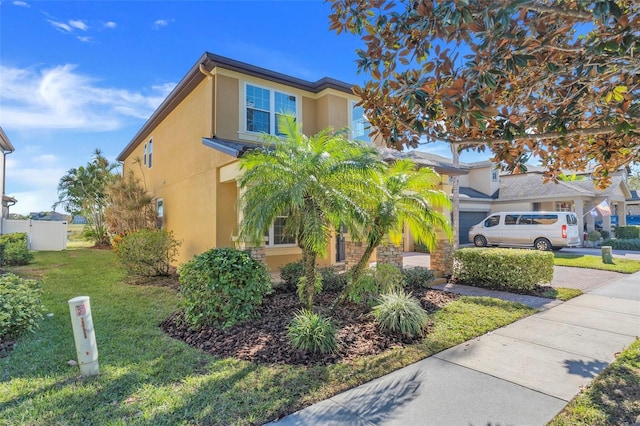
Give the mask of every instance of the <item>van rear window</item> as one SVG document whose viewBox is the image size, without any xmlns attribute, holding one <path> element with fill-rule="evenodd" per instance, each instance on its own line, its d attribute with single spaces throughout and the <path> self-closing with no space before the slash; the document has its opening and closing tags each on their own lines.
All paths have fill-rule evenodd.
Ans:
<svg viewBox="0 0 640 426">
<path fill-rule="evenodd" d="M 558 220 L 558 215 L 552 214 L 530 214 L 528 215 L 521 215 L 518 221 L 518 225 L 548 225 L 556 223 Z"/>
<path fill-rule="evenodd" d="M 567 219 L 567 224 L 570 225 L 577 225 L 577 218 L 575 215 L 569 214 L 566 219 Z"/>
</svg>

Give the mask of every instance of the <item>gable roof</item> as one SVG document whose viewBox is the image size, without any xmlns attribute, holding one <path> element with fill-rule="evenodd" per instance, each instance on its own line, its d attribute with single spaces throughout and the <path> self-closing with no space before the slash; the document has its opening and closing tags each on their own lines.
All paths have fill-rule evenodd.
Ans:
<svg viewBox="0 0 640 426">
<path fill-rule="evenodd" d="M 205 52 L 189 70 L 167 97 L 154 112 L 118 156 L 116 161 L 123 161 L 150 133 L 171 111 L 185 99 L 206 76 L 202 70 L 210 72 L 217 68 L 221 68 L 241 73 L 314 93 L 318 93 L 326 89 L 332 89 L 353 95 L 351 84 L 327 77 L 312 82 L 269 70 L 208 52 Z"/>
<path fill-rule="evenodd" d="M 505 175 L 501 177 L 498 200 L 505 200 L 532 199 L 583 196 L 595 197 L 598 196 L 606 196 L 614 194 L 618 188 L 622 187 L 624 193 L 628 191 L 622 176 L 618 175 L 612 177 L 611 185 L 605 189 L 601 190 L 595 188 L 594 183 L 589 177 L 583 180 L 551 182 L 545 183 L 542 173 L 534 172 L 514 175 Z"/>
<path fill-rule="evenodd" d="M 5 152 L 13 152 L 16 150 L 15 149 L 9 140 L 7 136 L 3 130 L 1 126 L 0 128 L 0 148 Z"/>
<path fill-rule="evenodd" d="M 423 167 L 431 167 L 438 173 L 450 176 L 456 176 L 468 174 L 468 168 L 463 165 L 457 167 L 453 165 L 451 160 L 441 156 L 416 150 L 406 151 L 399 151 L 391 148 L 379 147 L 383 160 L 388 161 L 395 159 L 400 159 L 407 158 L 412 160 L 420 166 Z"/>
</svg>

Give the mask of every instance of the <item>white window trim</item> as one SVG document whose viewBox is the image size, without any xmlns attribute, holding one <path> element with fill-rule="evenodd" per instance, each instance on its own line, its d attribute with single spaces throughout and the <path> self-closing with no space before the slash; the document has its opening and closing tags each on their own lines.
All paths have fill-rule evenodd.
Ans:
<svg viewBox="0 0 640 426">
<path fill-rule="evenodd" d="M 281 93 L 281 94 L 295 97 L 296 109 L 295 113 L 297 122 L 302 122 L 301 105 L 301 96 L 290 92 L 272 87 L 254 83 L 249 81 L 244 81 L 242 87 L 239 105 L 240 105 L 240 119 L 238 135 L 240 139 L 262 142 L 262 133 L 247 130 L 247 107 L 246 102 L 247 86 L 250 85 L 265 90 L 269 90 L 270 94 L 270 128 L 272 132 L 271 135 L 275 135 L 275 116 L 277 112 L 275 110 L 275 92 Z"/>
<path fill-rule="evenodd" d="M 570 201 L 556 201 L 555 204 L 555 211 L 558 212 L 571 212 L 573 211 L 572 207 L 572 202 Z M 561 206 L 563 204 L 568 204 L 568 210 L 564 210 Z"/>
<path fill-rule="evenodd" d="M 268 236 L 264 246 L 267 248 L 272 248 L 297 247 L 297 243 L 277 244 L 273 244 L 274 238 L 274 232 L 275 234 L 274 227 L 274 226 L 275 221 L 270 224 L 268 231 Z M 277 216 L 277 218 L 285 218 L 288 216 Z"/>
<path fill-rule="evenodd" d="M 147 156 L 148 154 L 148 159 L 146 162 L 147 168 L 151 169 L 153 165 L 153 138 L 151 137 L 146 145 L 148 145 L 148 149 Z"/>
</svg>

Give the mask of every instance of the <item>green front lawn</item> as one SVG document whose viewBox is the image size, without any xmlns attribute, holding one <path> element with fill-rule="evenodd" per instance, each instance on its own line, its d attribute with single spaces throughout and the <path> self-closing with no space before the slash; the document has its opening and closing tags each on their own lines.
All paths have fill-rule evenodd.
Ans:
<svg viewBox="0 0 640 426">
<path fill-rule="evenodd" d="M 15 273 L 41 279 L 45 287 L 44 304 L 52 317 L 44 319 L 38 332 L 20 337 L 14 350 L 0 360 L 0 425 L 28 424 L 39 425 L 72 424 L 260 424 L 301 408 L 531 314 L 535 311 L 522 305 L 486 298 L 460 298 L 432 315 L 436 328 L 420 344 L 360 359 L 350 364 L 308 367 L 288 365 L 267 365 L 215 357 L 166 336 L 157 325 L 178 307 L 175 291 L 169 288 L 125 284 L 123 272 L 110 251 L 78 249 L 59 253 L 49 252 L 36 253 L 34 264 L 11 269 Z M 98 346 L 101 375 L 90 378 L 80 378 L 78 366 L 68 366 L 66 362 L 76 358 L 67 300 L 80 295 L 90 296 Z"/>
<path fill-rule="evenodd" d="M 640 271 L 640 261 L 636 260 L 616 258 L 613 258 L 613 264 L 604 264 L 600 256 L 574 254 L 560 253 L 555 253 L 554 266 L 563 266 L 583 268 L 603 270 L 628 274 L 634 273 Z"/>
<path fill-rule="evenodd" d="M 548 425 L 552 426 L 590 426 L 625 425 L 636 424 L 640 413 L 640 339 L 636 341 L 620 354 L 616 360 L 597 376 L 585 391 L 574 398 Z"/>
</svg>

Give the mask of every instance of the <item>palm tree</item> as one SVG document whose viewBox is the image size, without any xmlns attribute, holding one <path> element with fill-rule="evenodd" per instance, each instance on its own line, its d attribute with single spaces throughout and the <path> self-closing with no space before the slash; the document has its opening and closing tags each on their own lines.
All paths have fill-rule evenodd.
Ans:
<svg viewBox="0 0 640 426">
<path fill-rule="evenodd" d="M 92 161 L 85 166 L 70 169 L 59 181 L 58 190 L 59 199 L 53 206 L 54 210 L 60 205 L 68 212 L 74 215 L 82 214 L 87 220 L 88 233 L 98 246 L 107 246 L 111 243 L 105 220 L 105 210 L 108 204 L 107 187 L 119 176 L 113 171 L 120 166 L 116 163 L 111 163 L 97 148 L 94 152 Z"/>
<path fill-rule="evenodd" d="M 359 142 L 349 140 L 342 134 L 326 129 L 310 137 L 305 136 L 293 117 L 283 115 L 278 125 L 285 138 L 265 135 L 266 147 L 248 152 L 240 161 L 240 167 L 244 172 L 239 182 L 244 192 L 241 198 L 244 217 L 239 236 L 246 241 L 259 244 L 268 228 L 277 216 L 287 215 L 284 234 L 295 239 L 301 249 L 304 268 L 304 300 L 307 308 L 312 310 L 316 276 L 316 258 L 325 256 L 332 232 L 342 223 L 348 226 L 356 223 L 363 224 L 367 218 L 366 200 L 370 199 L 371 190 L 366 185 L 383 166 L 376 150 Z"/>
<path fill-rule="evenodd" d="M 373 252 L 382 242 L 387 233 L 392 243 L 399 244 L 402 239 L 403 231 L 403 226 L 407 226 L 417 242 L 425 244 L 430 250 L 434 250 L 437 239 L 436 232 L 444 232 L 447 237 L 451 238 L 451 228 L 447 217 L 435 209 L 452 206 L 448 196 L 442 191 L 434 189 L 438 184 L 440 176 L 430 168 L 418 168 L 414 162 L 408 159 L 403 159 L 396 161 L 377 177 L 380 186 L 383 190 L 380 197 L 371 214 L 372 218 L 364 230 L 366 237 L 367 246 L 361 258 L 351 271 L 351 280 L 339 299 L 344 300 L 363 272 Z"/>
</svg>

